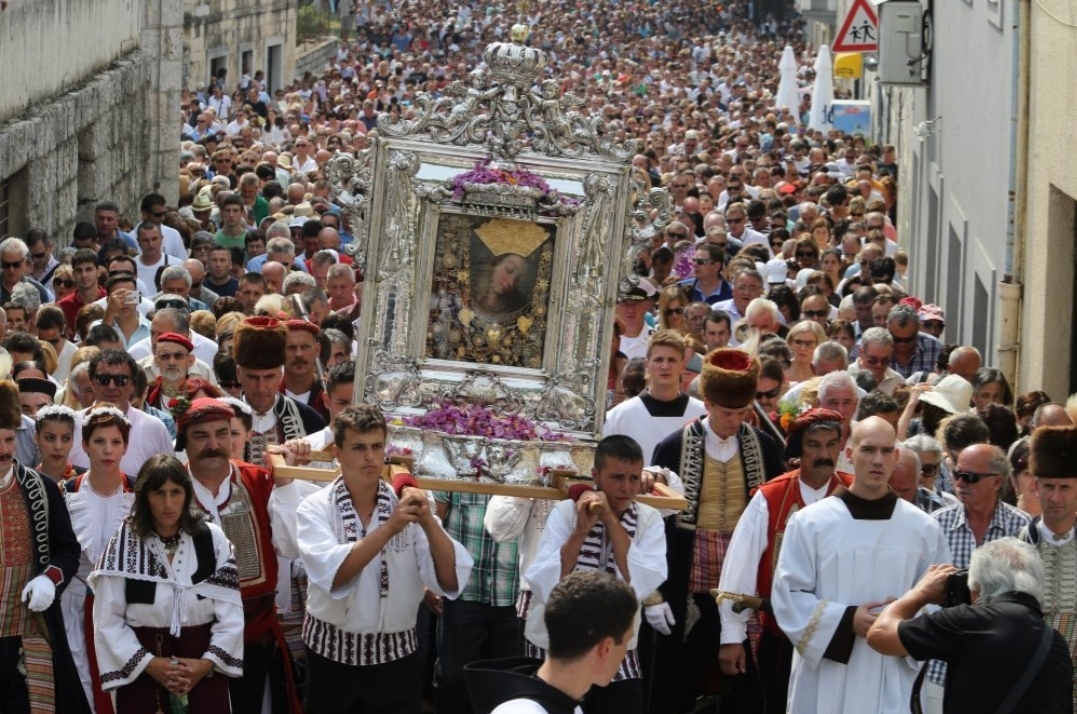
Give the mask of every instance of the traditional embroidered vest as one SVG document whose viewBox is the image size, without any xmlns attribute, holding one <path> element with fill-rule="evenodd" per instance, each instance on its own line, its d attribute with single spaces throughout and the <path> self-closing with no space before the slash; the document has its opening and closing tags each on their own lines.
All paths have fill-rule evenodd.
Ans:
<svg viewBox="0 0 1077 714">
<path fill-rule="evenodd" d="M 264 468 L 268 468 L 268 447 L 272 445 L 280 445 L 287 441 L 301 438 L 307 435 L 303 420 L 296 403 L 283 395 L 279 395 L 272 409 L 276 417 L 276 422 L 272 429 L 265 432 L 253 432 L 248 441 L 247 448 L 248 456 L 247 461 Z"/>
<path fill-rule="evenodd" d="M 249 462 L 264 467 L 268 467 L 268 447 L 281 444 L 279 432 L 282 430 L 279 419 L 275 426 L 267 432 L 252 432 L 247 442 L 248 458 Z"/>
<path fill-rule="evenodd" d="M 800 488 L 799 469 L 783 475 L 764 484 L 758 489 L 767 502 L 768 514 L 767 545 L 760 559 L 757 576 L 756 592 L 761 598 L 769 598 L 772 592 L 773 574 L 777 564 L 787 524 L 792 515 L 805 506 Z M 852 476 L 841 472 L 836 472 L 827 488 L 828 497 L 840 485 L 847 487 L 852 483 Z M 778 626 L 774 617 L 766 612 L 760 610 L 759 615 L 762 624 L 775 634 L 784 636 Z"/>
<path fill-rule="evenodd" d="M 232 484 L 232 495 L 225 507 L 219 510 L 221 528 L 235 547 L 241 589 L 260 584 L 265 581 L 266 574 L 262 563 L 267 554 L 262 553 L 259 522 L 251 503 L 250 495 L 244 485 L 238 480 Z"/>
<path fill-rule="evenodd" d="M 705 451 L 705 427 L 702 420 L 698 420 L 685 426 L 682 433 L 681 456 L 679 463 L 685 490 L 685 497 L 688 502 L 687 508 L 677 515 L 677 528 L 693 530 L 698 526 L 699 508 L 704 483 Z M 745 504 L 748 491 L 764 483 L 766 478 L 762 447 L 755 431 L 748 425 L 742 424 L 737 434 L 739 445 L 739 454 L 745 487 Z"/>
<path fill-rule="evenodd" d="M 17 482 L 13 477 L 9 483 L 0 493 L 0 576 L 5 584 L 0 601 L 0 637 L 22 636 L 27 633 L 31 623 L 30 612 L 21 601 L 22 591 L 33 576 L 33 565 L 32 536 L 29 517 Z"/>
<path fill-rule="evenodd" d="M 727 462 L 723 463 L 705 455 L 703 484 L 700 496 L 697 527 L 704 529 L 731 533 L 735 528 L 747 504 L 747 492 L 744 481 L 744 473 L 740 456 L 737 454 Z"/>
</svg>

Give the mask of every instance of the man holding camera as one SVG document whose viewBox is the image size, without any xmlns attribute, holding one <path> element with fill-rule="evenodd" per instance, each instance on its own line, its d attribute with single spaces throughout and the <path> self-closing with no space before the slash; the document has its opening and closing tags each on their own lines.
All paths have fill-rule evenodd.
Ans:
<svg viewBox="0 0 1077 714">
<path fill-rule="evenodd" d="M 992 445 L 983 443 L 972 445 L 962 450 L 951 470 L 955 494 L 961 503 L 931 514 L 938 522 L 948 542 L 954 566 L 959 569 L 968 568 L 973 550 L 989 542 L 1006 537 L 1015 537 L 1030 522 L 1027 515 L 999 499 L 1002 486 L 1010 478 L 1010 466 L 1004 451 Z M 925 714 L 940 714 L 944 711 L 943 690 L 946 679 L 946 664 L 942 661 L 931 661 L 923 687 L 923 707 Z"/>
<path fill-rule="evenodd" d="M 1041 427 L 1034 432 L 1030 444 L 1029 468 L 1035 478 L 1042 511 L 1020 535 L 1020 539 L 1036 548 L 1044 567 L 1045 584 L 1042 602 L 1044 616 L 1048 624 L 1055 628 L 1067 642 L 1072 656 L 1077 652 L 1077 527 L 1077 469 L 1072 456 L 1077 453 L 1077 427 Z M 1077 707 L 1077 680 L 1073 687 L 1073 702 Z"/>
<path fill-rule="evenodd" d="M 948 663 L 943 713 L 976 712 L 1036 712 L 1042 714 L 1072 713 L 1073 666 L 1065 639 L 1043 618 L 1044 568 L 1034 548 L 1010 536 L 989 542 L 974 550 L 967 576 L 971 602 L 951 606 L 932 613 L 914 617 L 925 605 L 946 603 L 957 590 L 954 583 L 965 573 L 950 565 L 933 565 L 911 590 L 885 609 L 868 631 L 868 646 L 887 656 L 911 656 L 918 660 L 938 660 Z"/>
</svg>

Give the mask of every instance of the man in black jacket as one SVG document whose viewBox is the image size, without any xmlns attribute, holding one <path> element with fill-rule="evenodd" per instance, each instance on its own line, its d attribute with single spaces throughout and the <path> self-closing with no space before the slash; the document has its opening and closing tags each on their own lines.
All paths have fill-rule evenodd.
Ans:
<svg viewBox="0 0 1077 714">
<path fill-rule="evenodd" d="M 1073 711 L 1072 688 L 1074 670 L 1066 640 L 1045 621 L 1041 607 L 1044 585 L 1044 567 L 1034 547 L 1009 536 L 985 544 L 973 552 L 967 577 L 972 604 L 962 604 L 914 617 L 927 604 L 942 604 L 947 593 L 947 582 L 958 570 L 951 565 L 933 565 L 916 586 L 881 612 L 868 633 L 868 645 L 885 655 L 900 656 L 910 655 L 920 661 L 935 659 L 948 663 L 943 714 L 966 712 L 1036 712 L 1040 714 L 1068 714 Z M 1037 659 L 1037 654 L 1046 640 L 1047 649 Z"/>
<path fill-rule="evenodd" d="M 738 520 L 748 502 L 751 490 L 784 472 L 780 449 L 772 438 L 747 423 L 756 395 L 760 362 L 739 349 L 719 348 L 707 354 L 700 379 L 700 391 L 708 415 L 665 437 L 656 448 L 652 462 L 680 474 L 684 485 L 688 508 L 667 521 L 667 552 L 669 577 L 660 590 L 676 621 L 669 636 L 658 636 L 653 657 L 645 657 L 646 650 L 641 648 L 645 676 L 651 688 L 650 711 L 654 713 L 692 711 L 697 697 L 707 693 L 706 683 L 717 666 L 721 626 L 717 606 L 709 591 L 718 586 L 724 556 Z M 748 677 L 738 677 L 724 703 L 734 711 L 759 711 L 762 699 L 753 669 Z M 641 633 L 641 645 L 647 641 Z"/>
<path fill-rule="evenodd" d="M 90 710 L 68 646 L 59 597 L 78 570 L 81 548 L 73 532 L 67 509 L 55 483 L 15 461 L 16 430 L 22 427 L 18 388 L 12 381 L 0 381 L 0 569 L 4 573 L 3 586 L 0 590 L 0 710 L 6 714 L 31 714 L 30 690 L 34 690 L 34 705 L 64 714 L 87 714 Z"/>
<path fill-rule="evenodd" d="M 634 633 L 634 620 L 639 604 L 631 588 L 624 582 L 600 571 L 578 571 L 569 574 L 554 587 L 546 604 L 543 616 L 549 639 L 546 661 L 524 658 L 477 663 L 467 666 L 465 670 L 475 714 L 572 714 L 592 686 L 607 686 L 620 666 Z"/>
</svg>

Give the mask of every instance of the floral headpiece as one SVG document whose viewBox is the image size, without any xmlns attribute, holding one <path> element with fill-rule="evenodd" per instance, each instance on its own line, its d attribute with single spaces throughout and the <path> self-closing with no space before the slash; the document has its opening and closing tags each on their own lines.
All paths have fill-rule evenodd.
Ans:
<svg viewBox="0 0 1077 714">
<path fill-rule="evenodd" d="M 779 424 L 784 431 L 788 431 L 793 422 L 810 409 L 810 405 L 787 400 L 784 400 L 779 403 Z"/>
<path fill-rule="evenodd" d="M 253 410 L 248 404 L 237 398 L 227 396 L 218 398 L 218 400 L 229 405 L 235 410 L 253 418 Z"/>
<path fill-rule="evenodd" d="M 84 429 L 93 418 L 105 415 L 115 416 L 130 426 L 130 422 L 124 413 L 116 407 L 111 405 L 107 406 L 102 406 L 92 407 L 85 412 L 83 416 L 82 425 Z"/>
<path fill-rule="evenodd" d="M 35 423 L 39 425 L 43 422 L 50 419 L 60 421 L 69 421 L 73 424 L 76 417 L 76 412 L 71 408 L 61 405 L 49 405 L 40 409 L 35 416 Z"/>
</svg>

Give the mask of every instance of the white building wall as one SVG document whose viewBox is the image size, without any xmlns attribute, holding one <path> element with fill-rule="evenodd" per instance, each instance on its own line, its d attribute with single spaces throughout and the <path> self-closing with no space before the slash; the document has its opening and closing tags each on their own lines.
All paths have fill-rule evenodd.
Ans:
<svg viewBox="0 0 1077 714">
<path fill-rule="evenodd" d="M 911 256 L 911 291 L 926 301 L 940 304 L 948 312 L 944 342 L 976 345 L 984 354 L 986 364 L 994 364 L 998 299 L 996 283 L 1002 278 L 1006 256 L 1011 101 L 1012 29 L 995 11 L 1000 4 L 982 0 L 950 0 L 933 5 L 935 36 L 928 88 L 876 88 L 877 105 L 880 109 L 878 139 L 898 146 L 900 163 L 899 233 Z M 941 117 L 925 137 L 916 136 L 915 129 L 920 123 Z"/>
</svg>

